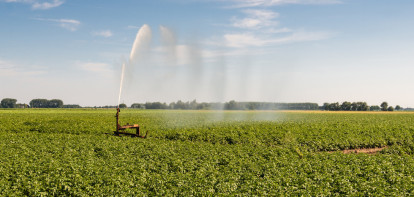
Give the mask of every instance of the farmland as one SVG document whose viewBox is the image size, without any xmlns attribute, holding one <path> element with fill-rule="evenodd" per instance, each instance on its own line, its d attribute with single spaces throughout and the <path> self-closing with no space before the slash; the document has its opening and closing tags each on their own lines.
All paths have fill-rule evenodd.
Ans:
<svg viewBox="0 0 414 197">
<path fill-rule="evenodd" d="M 52 195 L 84 196 L 99 195 L 176 195 L 180 196 L 197 195 L 235 195 L 239 194 L 262 195 L 362 195 L 366 196 L 389 195 L 406 195 L 414 193 L 414 142 L 414 113 L 392 112 L 385 113 L 369 112 L 362 113 L 348 112 L 250 111 L 224 111 L 122 110 L 120 119 L 122 124 L 131 123 L 139 123 L 144 131 L 150 131 L 149 138 L 144 139 L 106 135 L 115 129 L 115 110 L 83 109 L 64 110 L 60 109 L 30 109 L 28 110 L 0 110 L 0 196 L 27 195 L 31 196 Z M 387 147 L 376 154 L 343 154 L 340 150 Z"/>
</svg>

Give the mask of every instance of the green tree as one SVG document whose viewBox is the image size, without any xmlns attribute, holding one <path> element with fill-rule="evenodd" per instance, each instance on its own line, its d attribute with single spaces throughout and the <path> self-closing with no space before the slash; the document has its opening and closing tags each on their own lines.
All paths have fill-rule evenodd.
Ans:
<svg viewBox="0 0 414 197">
<path fill-rule="evenodd" d="M 131 108 L 138 108 L 139 109 L 144 107 L 144 105 L 143 104 L 135 103 L 131 105 Z"/>
<path fill-rule="evenodd" d="M 253 102 L 249 102 L 248 104 L 247 102 L 246 108 L 249 110 L 254 110 L 258 109 L 258 105 L 259 107 L 258 103 Z"/>
<path fill-rule="evenodd" d="M 381 110 L 383 111 L 387 111 L 388 109 L 388 103 L 386 102 L 382 102 L 380 106 L 381 106 Z"/>
<path fill-rule="evenodd" d="M 344 101 L 341 105 L 341 110 L 346 111 L 350 111 L 352 107 L 352 103 L 350 102 L 345 101 L 345 103 Z"/>
<path fill-rule="evenodd" d="M 147 109 L 167 109 L 168 107 L 166 103 L 156 102 L 148 102 L 144 104 L 146 110 Z"/>
<path fill-rule="evenodd" d="M 368 111 L 369 109 L 369 107 L 366 102 L 359 102 L 357 103 L 358 107 L 358 111 Z"/>
<path fill-rule="evenodd" d="M 62 108 L 63 106 L 63 101 L 59 99 L 52 99 L 51 101 L 50 99 L 47 103 L 47 108 Z"/>
<path fill-rule="evenodd" d="M 12 98 L 4 98 L 3 100 L 2 98 L 1 104 L 0 104 L 2 108 L 15 108 L 17 100 Z"/>
<path fill-rule="evenodd" d="M 394 107 L 390 106 L 387 108 L 387 111 L 394 111 Z"/>
<path fill-rule="evenodd" d="M 173 109 L 187 109 L 186 103 L 180 100 L 179 100 L 173 105 Z"/>
<path fill-rule="evenodd" d="M 119 104 L 119 108 L 127 108 L 127 105 L 123 103 L 121 104 Z"/>
<path fill-rule="evenodd" d="M 357 111 L 358 109 L 358 103 L 354 102 L 351 104 L 351 111 Z"/>
<path fill-rule="evenodd" d="M 203 102 L 204 103 L 199 103 L 197 104 L 197 108 L 198 110 L 205 109 L 211 109 L 211 107 L 209 103 Z"/>
<path fill-rule="evenodd" d="M 324 111 L 325 110 L 329 110 L 329 105 L 331 104 L 327 103 L 324 103 L 323 106 Z"/>
<path fill-rule="evenodd" d="M 376 105 L 374 106 L 370 106 L 370 111 L 380 111 L 381 110 L 380 106 Z"/>
<path fill-rule="evenodd" d="M 341 109 L 341 107 L 338 102 L 334 103 L 329 104 L 328 108 L 329 108 L 330 111 L 340 111 Z"/>
<path fill-rule="evenodd" d="M 48 100 L 46 99 L 35 99 L 31 100 L 29 104 L 31 108 L 47 108 L 48 106 Z"/>
<path fill-rule="evenodd" d="M 225 109 L 230 110 L 236 110 L 237 108 L 237 103 L 233 100 L 232 100 L 227 103 L 225 103 Z"/>
<path fill-rule="evenodd" d="M 189 103 L 189 109 L 195 110 L 196 109 L 197 109 L 198 104 L 196 100 L 193 100 L 193 101 Z"/>
<path fill-rule="evenodd" d="M 395 110 L 400 111 L 398 110 L 402 110 L 402 109 L 398 104 L 395 108 Z"/>
</svg>

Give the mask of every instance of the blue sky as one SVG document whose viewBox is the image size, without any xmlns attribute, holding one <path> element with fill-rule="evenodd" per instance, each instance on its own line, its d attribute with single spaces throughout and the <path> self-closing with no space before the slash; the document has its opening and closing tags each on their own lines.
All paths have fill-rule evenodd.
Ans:
<svg viewBox="0 0 414 197">
<path fill-rule="evenodd" d="M 67 104 L 79 104 L 83 106 L 116 105 L 118 100 L 121 67 L 124 62 L 127 70 L 121 100 L 129 105 L 135 102 L 157 101 L 170 102 L 178 100 L 222 101 L 317 102 L 367 101 L 369 105 L 378 105 L 383 101 L 405 107 L 414 107 L 414 94 L 412 90 L 414 67 L 414 28 L 412 24 L 414 17 L 414 2 L 409 0 L 388 1 L 384 0 L 213 0 L 94 1 L 74 0 L 0 0 L 0 98 L 16 98 L 18 102 L 27 103 L 34 98 L 61 99 Z M 149 46 L 142 45 L 136 60 L 129 58 L 137 32 L 146 24 L 142 31 Z"/>
</svg>

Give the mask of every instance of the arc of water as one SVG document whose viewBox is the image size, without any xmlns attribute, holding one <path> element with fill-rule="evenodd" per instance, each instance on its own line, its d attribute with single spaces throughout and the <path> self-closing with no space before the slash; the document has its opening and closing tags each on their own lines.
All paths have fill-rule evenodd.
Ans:
<svg viewBox="0 0 414 197">
<path fill-rule="evenodd" d="M 150 27 L 146 24 L 144 24 L 138 31 L 131 50 L 129 60 L 126 64 L 125 61 L 122 66 L 121 77 L 120 88 L 118 102 L 118 107 L 119 109 L 121 95 L 122 93 L 123 84 L 126 66 L 128 66 L 129 72 L 131 68 L 131 67 L 134 63 L 134 62 L 142 52 L 145 52 L 145 50 L 149 50 L 149 45 L 151 38 L 151 31 Z"/>
<path fill-rule="evenodd" d="M 125 67 L 125 63 L 123 63 L 121 73 L 121 78 L 120 87 L 119 94 L 118 103 L 118 107 L 119 109 L 120 102 L 122 91 L 123 83 L 124 73 Z"/>
</svg>

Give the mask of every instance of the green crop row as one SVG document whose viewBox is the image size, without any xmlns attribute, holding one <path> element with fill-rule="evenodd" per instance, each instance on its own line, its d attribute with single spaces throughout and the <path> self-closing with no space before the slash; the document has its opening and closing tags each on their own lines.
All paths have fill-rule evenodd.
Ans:
<svg viewBox="0 0 414 197">
<path fill-rule="evenodd" d="M 120 124 L 139 123 L 143 131 L 149 131 L 152 138 L 161 139 L 198 142 L 206 142 L 214 144 L 238 144 L 268 146 L 275 146 L 294 145 L 310 151 L 331 151 L 347 149 L 380 147 L 396 145 L 411 145 L 413 141 L 414 127 L 414 113 L 313 113 L 289 112 L 285 113 L 279 112 L 255 111 L 251 112 L 241 111 L 226 112 L 208 111 L 160 111 L 126 110 L 121 112 Z M 112 133 L 115 129 L 114 110 L 41 110 L 6 110 L 0 111 L 0 131 L 6 132 L 23 133 L 95 134 Z"/>
<path fill-rule="evenodd" d="M 412 195 L 414 190 L 413 125 L 414 114 L 408 113 L 317 113 L 295 112 L 241 111 L 220 112 L 214 111 L 168 111 L 122 110 L 120 119 L 121 123 L 139 123 L 144 131 L 149 130 L 151 136 L 147 139 L 114 136 L 105 134 L 113 131 L 115 126 L 114 110 L 55 110 L 32 109 L 28 110 L 0 110 L 0 196 L 105 196 L 109 195 L 126 196 L 167 196 L 266 195 L 298 195 L 313 196 L 317 195 L 400 196 Z M 359 154 L 345 154 L 327 151 L 346 149 L 389 146 L 375 155 Z"/>
</svg>

